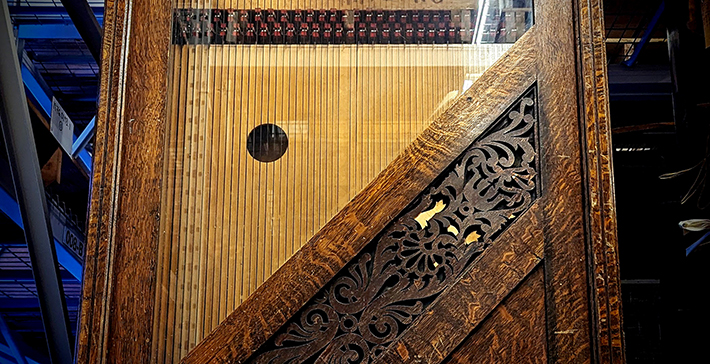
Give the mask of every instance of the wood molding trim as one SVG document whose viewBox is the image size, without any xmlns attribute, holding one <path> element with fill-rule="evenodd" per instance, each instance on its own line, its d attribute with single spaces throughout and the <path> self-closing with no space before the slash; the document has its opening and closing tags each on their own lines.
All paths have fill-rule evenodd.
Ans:
<svg viewBox="0 0 710 364">
<path fill-rule="evenodd" d="M 609 116 L 608 83 L 604 36 L 603 9 L 601 0 L 577 0 L 575 19 L 577 26 L 577 66 L 579 75 L 578 80 L 580 96 L 580 128 L 583 133 L 582 146 L 587 145 L 583 151 L 587 204 L 587 232 L 592 305 L 595 363 L 624 363 L 625 359 L 622 321 L 617 230 L 612 162 L 611 131 Z"/>
<path fill-rule="evenodd" d="M 110 206 L 110 197 L 112 193 L 115 174 L 115 159 L 108 157 L 113 155 L 116 147 L 115 138 L 110 136 L 116 133 L 107 121 L 117 110 L 116 103 L 110 103 L 105 95 L 115 94 L 114 87 L 120 83 L 120 69 L 116 63 L 122 47 L 123 39 L 123 21 L 116 21 L 123 18 L 125 10 L 125 3 L 113 0 L 107 0 L 105 6 L 105 21 L 103 34 L 102 63 L 100 70 L 100 93 L 95 138 L 92 184 L 83 282 L 80 315 L 80 324 L 79 341 L 76 355 L 78 363 L 100 362 L 104 339 L 102 331 L 105 308 L 102 303 L 108 289 L 106 282 L 107 276 L 105 266 L 107 258 L 106 244 L 109 221 L 101 212 L 105 206 Z"/>
<path fill-rule="evenodd" d="M 93 181 L 89 217 L 77 357 L 78 363 L 117 363 L 129 358 L 135 362 L 149 362 L 151 327 L 144 323 L 152 321 L 155 289 L 155 266 L 160 208 L 160 192 L 163 154 L 168 52 L 170 37 L 170 0 L 147 0 L 125 1 L 108 0 L 106 4 L 99 104 L 95 145 Z"/>
</svg>

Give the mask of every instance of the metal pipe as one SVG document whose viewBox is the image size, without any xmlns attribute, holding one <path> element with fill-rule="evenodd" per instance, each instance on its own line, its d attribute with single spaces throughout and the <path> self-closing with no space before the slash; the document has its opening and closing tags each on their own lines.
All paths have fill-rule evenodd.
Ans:
<svg viewBox="0 0 710 364">
<path fill-rule="evenodd" d="M 50 358 L 53 363 L 72 363 L 72 346 L 70 340 L 69 320 L 52 237 L 44 191 L 25 93 L 22 85 L 20 65 L 17 57 L 1 56 L 0 61 L 0 119 L 10 162 L 17 200 L 25 227 L 24 231 L 40 303 L 40 310 L 47 340 Z M 7 2 L 0 1 L 0 54 L 15 56 L 16 52 Z"/>
<path fill-rule="evenodd" d="M 72 146 L 72 153 L 71 157 L 75 159 L 77 158 L 79 154 L 86 146 L 91 140 L 95 134 L 95 120 L 96 118 L 95 115 L 87 125 L 80 135 L 74 142 Z"/>
<path fill-rule="evenodd" d="M 27 364 L 27 362 L 15 343 L 14 337 L 10 331 L 1 315 L 0 316 L 0 332 L 4 338 L 10 352 L 14 358 L 17 364 Z"/>
<path fill-rule="evenodd" d="M 635 63 L 640 53 L 644 46 L 650 39 L 654 29 L 665 9 L 665 1 L 662 1 L 656 11 L 654 15 L 647 26 L 643 36 L 639 43 L 635 47 L 634 51 L 630 58 L 622 63 L 623 64 L 630 67 Z"/>
<path fill-rule="evenodd" d="M 62 0 L 65 9 L 95 60 L 100 66 L 101 62 L 102 29 L 92 9 L 86 0 Z"/>
</svg>

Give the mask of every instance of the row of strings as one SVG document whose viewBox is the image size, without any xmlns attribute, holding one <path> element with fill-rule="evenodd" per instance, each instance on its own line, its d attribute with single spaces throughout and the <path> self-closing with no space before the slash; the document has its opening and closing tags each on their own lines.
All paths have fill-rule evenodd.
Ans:
<svg viewBox="0 0 710 364">
<path fill-rule="evenodd" d="M 161 230 L 157 271 L 157 291 L 152 348 L 155 363 L 175 363 L 196 345 L 398 155 L 419 134 L 461 93 L 464 85 L 469 84 L 507 50 L 511 45 L 393 45 L 383 46 L 271 45 L 211 45 L 172 46 L 162 197 Z M 257 162 L 247 151 L 247 135 L 261 124 L 279 125 L 288 137 L 288 147 L 282 157 L 271 163 Z M 292 4 L 267 4 L 207 3 L 178 4 L 178 7 L 265 7 L 286 8 Z M 303 7 L 335 7 L 339 4 L 296 4 Z M 279 148 L 268 141 L 262 148 Z"/>
</svg>

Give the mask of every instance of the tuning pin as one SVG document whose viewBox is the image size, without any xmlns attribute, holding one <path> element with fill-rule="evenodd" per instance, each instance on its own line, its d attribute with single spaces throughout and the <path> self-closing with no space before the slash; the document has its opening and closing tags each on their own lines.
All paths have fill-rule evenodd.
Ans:
<svg viewBox="0 0 710 364">
<path fill-rule="evenodd" d="M 238 22 L 233 22 L 231 26 L 231 28 L 227 35 L 227 41 L 232 44 L 237 44 L 244 43 L 243 35 L 244 35 L 240 26 Z"/>
<path fill-rule="evenodd" d="M 320 9 L 318 15 L 318 22 L 322 24 L 326 22 L 327 16 L 326 10 L 324 9 Z"/>
<path fill-rule="evenodd" d="M 191 39 L 195 44 L 199 43 L 201 37 L 202 31 L 201 24 L 196 22 L 191 26 Z"/>
<path fill-rule="evenodd" d="M 261 44 L 266 44 L 270 43 L 269 35 L 269 31 L 268 27 L 266 23 L 260 23 L 260 27 L 258 41 Z"/>
<path fill-rule="evenodd" d="M 370 23 L 369 36 L 368 42 L 373 44 L 377 43 L 378 29 L 378 28 L 377 24 L 373 22 L 374 23 Z"/>
<path fill-rule="evenodd" d="M 317 44 L 321 42 L 320 30 L 319 23 L 314 23 L 312 26 L 311 41 L 313 44 Z"/>
<path fill-rule="evenodd" d="M 460 23 L 461 21 L 461 11 L 457 10 L 453 10 L 455 11 L 452 11 L 452 21 L 456 23 Z"/>
<path fill-rule="evenodd" d="M 295 27 L 293 23 L 288 23 L 286 29 L 286 43 L 292 44 L 296 43 L 296 40 Z"/>
<path fill-rule="evenodd" d="M 284 37 L 281 23 L 275 21 L 272 33 L 272 43 L 275 44 L 283 44 L 284 40 Z"/>
<path fill-rule="evenodd" d="M 404 38 L 402 33 L 401 24 L 399 23 L 395 23 L 394 25 L 394 29 L 392 37 L 394 43 L 400 44 L 404 42 Z"/>
<path fill-rule="evenodd" d="M 256 33 L 255 28 L 253 23 L 248 23 L 247 25 L 246 32 L 244 39 L 245 38 L 244 42 L 248 44 L 252 44 L 256 42 Z"/>
<path fill-rule="evenodd" d="M 200 20 L 201 22 L 206 23 L 210 21 L 211 17 L 211 10 L 207 9 L 203 9 L 200 13 Z"/>
<path fill-rule="evenodd" d="M 208 23 L 206 28 L 205 35 L 204 33 L 205 38 L 202 43 L 205 44 L 209 44 L 213 43 L 214 39 L 215 32 L 214 27 L 214 23 L 210 22 L 211 23 Z"/>
<path fill-rule="evenodd" d="M 183 44 L 189 44 L 191 40 L 191 33 L 189 27 L 190 26 L 184 25 L 180 27 L 180 36 L 182 40 Z"/>
<path fill-rule="evenodd" d="M 405 28 L 405 39 L 406 43 L 413 43 L 414 41 L 414 36 L 413 25 L 410 23 L 406 23 Z"/>
<path fill-rule="evenodd" d="M 312 9 L 308 9 L 306 12 L 306 22 L 310 23 L 314 22 L 314 12 Z"/>
<path fill-rule="evenodd" d="M 332 8 L 330 9 L 329 22 L 333 23 L 337 22 L 338 16 L 337 12 L 339 12 L 334 8 Z"/>
<path fill-rule="evenodd" d="M 352 24 L 347 24 L 345 39 L 345 43 L 352 44 L 356 43 L 356 35 L 355 30 Z"/>
<path fill-rule="evenodd" d="M 472 12 L 467 10 L 462 13 L 461 29 L 460 33 L 462 42 L 467 43 L 471 43 L 473 40 L 473 22 L 471 21 L 472 17 Z"/>
<path fill-rule="evenodd" d="M 433 23 L 428 23 L 427 26 L 426 39 L 427 43 L 435 43 L 436 39 L 436 33 L 435 24 Z"/>
<path fill-rule="evenodd" d="M 448 42 L 451 43 L 460 43 L 460 36 L 459 32 L 456 31 L 456 28 L 454 22 L 450 22 L 449 25 L 447 32 Z"/>
<path fill-rule="evenodd" d="M 302 21 L 302 12 L 300 9 L 296 9 L 294 12 L 294 22 L 297 23 L 301 23 Z"/>
<path fill-rule="evenodd" d="M 327 44 L 331 44 L 332 42 L 332 31 L 331 24 L 329 23 L 325 23 L 324 25 L 323 38 L 323 42 Z"/>
<path fill-rule="evenodd" d="M 444 22 L 439 22 L 438 24 L 438 28 L 436 36 L 436 39 L 437 43 L 446 43 L 447 33 L 447 28 Z"/>
<path fill-rule="evenodd" d="M 309 41 L 309 28 L 308 23 L 302 22 L 300 25 L 299 38 L 299 42 L 302 44 L 307 44 Z"/>
<path fill-rule="evenodd" d="M 362 43 L 366 42 L 367 36 L 366 27 L 365 23 L 358 23 L 358 27 L 357 38 L 358 43 Z"/>
<path fill-rule="evenodd" d="M 344 41 L 344 37 L 342 25 L 341 23 L 336 23 L 335 28 L 334 43 L 339 44 L 343 43 Z"/>
<path fill-rule="evenodd" d="M 221 22 L 223 23 L 220 23 L 219 35 L 221 39 L 224 39 L 227 33 L 227 23 Z"/>
<path fill-rule="evenodd" d="M 418 43 L 423 43 L 425 39 L 425 35 L 426 33 L 424 24 L 420 23 L 417 23 L 416 39 Z"/>
<path fill-rule="evenodd" d="M 384 43 L 390 43 L 391 37 L 390 27 L 388 23 L 384 23 L 383 25 L 382 23 L 381 42 Z"/>
<path fill-rule="evenodd" d="M 408 21 L 408 16 L 407 11 L 401 11 L 400 16 L 400 21 L 402 24 L 406 24 Z"/>
</svg>

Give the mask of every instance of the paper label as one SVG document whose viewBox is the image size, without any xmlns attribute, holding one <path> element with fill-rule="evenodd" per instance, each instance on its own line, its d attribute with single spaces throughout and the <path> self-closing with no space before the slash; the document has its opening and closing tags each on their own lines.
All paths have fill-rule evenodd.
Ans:
<svg viewBox="0 0 710 364">
<path fill-rule="evenodd" d="M 72 150 L 74 131 L 74 125 L 73 123 L 56 99 L 53 96 L 52 102 L 50 129 L 51 133 L 59 143 L 62 148 L 70 155 L 72 154 Z"/>
</svg>

